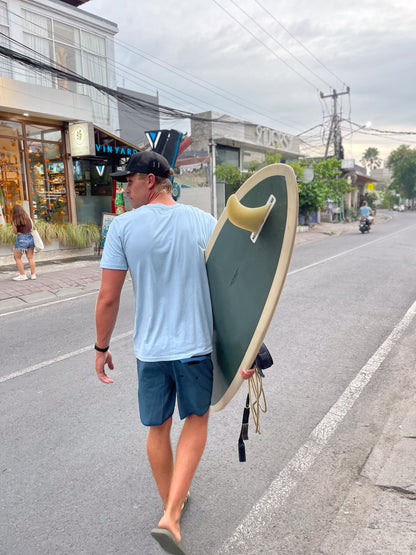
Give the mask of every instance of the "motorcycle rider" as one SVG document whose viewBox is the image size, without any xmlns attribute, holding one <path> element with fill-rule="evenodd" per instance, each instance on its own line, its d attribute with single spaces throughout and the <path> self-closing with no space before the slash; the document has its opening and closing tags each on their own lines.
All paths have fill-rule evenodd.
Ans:
<svg viewBox="0 0 416 555">
<path fill-rule="evenodd" d="M 364 201 L 362 207 L 361 205 L 360 210 L 361 218 L 365 218 L 369 221 L 371 226 L 374 222 L 374 213 L 372 209 L 368 206 L 368 202 Z"/>
</svg>

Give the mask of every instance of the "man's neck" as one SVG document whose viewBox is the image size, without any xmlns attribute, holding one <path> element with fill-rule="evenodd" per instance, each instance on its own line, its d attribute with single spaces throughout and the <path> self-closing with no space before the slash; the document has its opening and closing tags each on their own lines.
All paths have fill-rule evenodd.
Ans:
<svg viewBox="0 0 416 555">
<path fill-rule="evenodd" d="M 173 199 L 170 193 L 169 193 L 162 191 L 163 192 L 158 192 L 153 194 L 149 200 L 148 204 L 156 204 L 173 205 L 177 203 L 173 200 Z"/>
</svg>

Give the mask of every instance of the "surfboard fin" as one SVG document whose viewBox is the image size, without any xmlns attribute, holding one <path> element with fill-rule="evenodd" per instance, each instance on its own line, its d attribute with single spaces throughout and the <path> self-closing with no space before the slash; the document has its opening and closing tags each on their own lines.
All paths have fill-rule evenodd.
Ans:
<svg viewBox="0 0 416 555">
<path fill-rule="evenodd" d="M 254 243 L 257 239 L 276 201 L 276 198 L 271 194 L 267 202 L 264 206 L 252 208 L 242 205 L 235 194 L 234 194 L 229 197 L 226 207 L 226 210 L 228 218 L 235 226 L 252 232 L 251 239 Z"/>
</svg>

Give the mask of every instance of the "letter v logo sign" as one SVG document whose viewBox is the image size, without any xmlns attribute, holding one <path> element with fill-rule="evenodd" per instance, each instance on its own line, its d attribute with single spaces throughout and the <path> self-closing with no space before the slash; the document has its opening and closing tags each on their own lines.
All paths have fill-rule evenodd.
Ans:
<svg viewBox="0 0 416 555">
<path fill-rule="evenodd" d="M 154 149 L 155 149 L 159 141 L 161 135 L 161 131 L 151 131 L 145 133 L 146 137 L 148 140 L 151 148 Z"/>
<path fill-rule="evenodd" d="M 104 173 L 105 167 L 105 165 L 101 165 L 103 166 L 96 166 L 97 173 L 98 173 L 100 177 L 102 177 Z"/>
</svg>

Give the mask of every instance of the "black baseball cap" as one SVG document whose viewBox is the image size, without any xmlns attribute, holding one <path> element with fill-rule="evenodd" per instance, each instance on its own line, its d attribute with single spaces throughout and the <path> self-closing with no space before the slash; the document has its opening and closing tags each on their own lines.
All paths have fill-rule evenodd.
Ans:
<svg viewBox="0 0 416 555">
<path fill-rule="evenodd" d="M 165 157 L 153 151 L 144 151 L 133 154 L 130 158 L 127 163 L 125 170 L 112 173 L 110 175 L 118 181 L 123 182 L 127 182 L 127 176 L 139 173 L 148 174 L 152 173 L 156 176 L 165 177 L 165 178 L 170 177 L 170 166 Z"/>
</svg>

